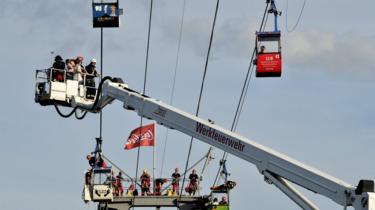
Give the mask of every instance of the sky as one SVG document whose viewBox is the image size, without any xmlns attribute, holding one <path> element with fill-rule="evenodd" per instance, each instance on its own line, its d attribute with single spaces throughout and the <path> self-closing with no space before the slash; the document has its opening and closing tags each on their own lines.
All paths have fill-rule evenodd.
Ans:
<svg viewBox="0 0 375 210">
<path fill-rule="evenodd" d="M 279 23 L 282 34 L 283 71 L 282 78 L 252 78 L 236 132 L 354 185 L 361 179 L 375 179 L 375 142 L 375 96 L 375 29 L 373 23 L 375 15 L 372 11 L 375 5 L 374 1 L 307 1 L 301 20 L 294 31 L 288 33 L 296 21 L 302 6 L 303 0 L 281 0 L 276 3 L 283 12 Z M 49 67 L 51 63 L 51 51 L 65 58 L 72 58 L 82 54 L 86 63 L 92 58 L 100 57 L 100 30 L 92 28 L 91 2 L 70 0 L 52 1 L 1 0 L 0 5 L 0 23 L 2 27 L 0 35 L 0 67 L 3 74 L 0 127 L 1 137 L 0 156 L 3 165 L 0 177 L 3 181 L 0 193 L 0 205 L 5 209 L 23 210 L 66 209 L 95 209 L 94 204 L 84 204 L 81 199 L 85 170 L 89 167 L 84 157 L 95 148 L 95 139 L 99 134 L 99 115 L 89 114 L 84 120 L 64 119 L 58 116 L 53 107 L 42 107 L 34 102 L 35 80 L 35 70 Z M 265 5 L 264 1 L 222 0 L 220 4 L 199 117 L 214 120 L 217 125 L 230 129 L 235 110 L 254 45 L 254 34 L 259 26 Z M 104 29 L 103 74 L 122 78 L 133 89 L 141 91 L 143 87 L 149 8 L 150 0 L 129 0 L 119 2 L 124 11 L 119 29 Z M 190 113 L 195 113 L 208 45 L 216 1 L 188 0 L 186 4 L 173 105 Z M 165 102 L 170 103 L 173 74 L 176 63 L 177 47 L 183 0 L 156 0 L 154 4 L 152 22 L 146 94 Z M 233 210 L 242 209 L 300 209 L 273 185 L 267 184 L 254 166 L 236 157 L 229 156 L 227 166 L 231 173 L 231 179 L 239 184 L 231 193 L 231 205 Z M 136 150 L 124 151 L 123 145 L 131 130 L 139 126 L 139 117 L 133 112 L 124 110 L 121 103 L 115 102 L 103 111 L 103 153 L 133 177 L 136 165 Z M 175 130 L 169 131 L 164 170 L 161 172 L 162 153 L 166 138 L 166 129 L 158 124 L 156 129 L 157 173 L 164 177 L 169 177 L 175 167 L 184 168 L 187 155 L 190 137 Z M 202 194 L 206 194 L 215 177 L 222 151 L 215 149 L 213 154 L 215 158 L 203 175 Z M 330 199 L 302 190 L 321 209 L 343 209 Z M 207 152 L 210 146 L 195 139 L 190 163 L 194 163 Z M 141 148 L 140 169 L 152 169 L 152 148 Z M 268 19 L 267 28 L 271 28 L 272 19 Z M 200 164 L 197 168 L 199 174 L 202 169 Z"/>
</svg>

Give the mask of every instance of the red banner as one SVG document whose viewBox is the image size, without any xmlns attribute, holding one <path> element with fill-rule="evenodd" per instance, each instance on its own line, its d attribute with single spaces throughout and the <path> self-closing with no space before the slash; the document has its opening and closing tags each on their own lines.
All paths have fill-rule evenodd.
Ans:
<svg viewBox="0 0 375 210">
<path fill-rule="evenodd" d="M 154 146 L 155 142 L 155 128 L 154 124 L 149 124 L 135 129 L 131 132 L 125 144 L 125 150 L 129 150 L 140 146 Z"/>
</svg>

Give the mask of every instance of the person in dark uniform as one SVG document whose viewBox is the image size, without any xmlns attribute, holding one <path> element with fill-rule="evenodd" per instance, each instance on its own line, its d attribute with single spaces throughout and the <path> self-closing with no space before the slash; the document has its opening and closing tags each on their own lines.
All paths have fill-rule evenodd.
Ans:
<svg viewBox="0 0 375 210">
<path fill-rule="evenodd" d="M 161 192 L 163 185 L 163 184 L 167 182 L 167 179 L 159 178 L 155 180 L 155 184 L 154 195 L 159 196 L 160 196 L 162 192 Z"/>
<path fill-rule="evenodd" d="M 122 176 L 122 172 L 120 171 L 116 177 L 115 182 L 116 189 L 114 194 L 117 196 L 118 196 L 122 197 L 124 192 L 123 184 L 121 183 L 125 180 L 124 179 Z"/>
<path fill-rule="evenodd" d="M 219 191 L 226 192 L 234 188 L 237 184 L 236 182 L 228 180 L 228 181 L 221 185 L 211 187 L 210 189 L 214 191 Z"/>
<path fill-rule="evenodd" d="M 59 55 L 57 55 L 54 60 L 55 60 L 52 67 L 53 68 L 52 77 L 53 81 L 64 82 L 64 77 L 65 63 L 61 56 Z"/>
<path fill-rule="evenodd" d="M 93 167 L 96 165 L 96 160 L 95 156 L 93 156 L 89 154 L 89 155 L 86 156 L 86 160 L 87 159 L 90 166 Z"/>
<path fill-rule="evenodd" d="M 103 168 L 107 167 L 107 166 L 104 160 L 101 155 L 97 155 L 99 156 L 97 157 L 94 156 L 90 154 L 86 156 L 86 160 L 87 159 L 89 164 L 92 168 L 96 167 Z"/>
<path fill-rule="evenodd" d="M 179 183 L 181 175 L 180 176 L 179 169 L 177 168 L 175 168 L 175 172 L 172 175 L 172 187 L 173 193 L 179 195 Z"/>
<path fill-rule="evenodd" d="M 85 67 L 86 73 L 86 86 L 93 87 L 95 87 L 95 82 L 94 78 L 98 76 L 98 74 L 96 70 L 96 60 L 97 59 L 93 58 L 90 63 L 90 64 Z"/>
<path fill-rule="evenodd" d="M 190 181 L 189 185 L 187 189 L 187 193 L 188 191 L 189 195 L 193 195 L 194 196 L 198 188 L 198 182 L 199 178 L 197 174 L 196 175 L 196 171 L 197 170 L 193 169 L 191 174 L 189 176 Z"/>
<path fill-rule="evenodd" d="M 60 55 L 57 55 L 54 60 L 56 61 L 54 62 L 52 67 L 56 69 L 63 70 L 65 69 L 65 63 L 63 59 Z"/>
</svg>

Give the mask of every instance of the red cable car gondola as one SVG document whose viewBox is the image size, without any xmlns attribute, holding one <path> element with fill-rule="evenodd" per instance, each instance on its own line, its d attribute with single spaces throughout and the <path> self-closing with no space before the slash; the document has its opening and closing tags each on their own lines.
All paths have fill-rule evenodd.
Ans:
<svg viewBox="0 0 375 210">
<path fill-rule="evenodd" d="M 274 31 L 260 32 L 256 32 L 255 48 L 256 52 L 256 57 L 253 63 L 257 66 L 256 71 L 256 77 L 280 77 L 282 72 L 282 67 L 281 44 L 281 33 L 278 29 L 277 22 L 277 17 L 282 14 L 277 9 L 274 0 L 269 0 L 271 4 L 268 13 L 274 14 Z"/>
<path fill-rule="evenodd" d="M 256 49 L 257 53 L 256 64 L 257 65 L 256 72 L 256 77 L 280 77 L 282 72 L 282 66 L 281 45 L 280 38 L 281 34 L 279 30 L 274 32 L 256 32 Z M 267 50 L 264 44 L 271 42 L 277 42 L 277 49 L 272 51 Z"/>
</svg>

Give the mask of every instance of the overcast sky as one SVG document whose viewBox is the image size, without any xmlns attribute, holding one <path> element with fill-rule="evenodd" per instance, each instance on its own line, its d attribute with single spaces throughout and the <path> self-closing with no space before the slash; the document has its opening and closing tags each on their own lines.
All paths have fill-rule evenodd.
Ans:
<svg viewBox="0 0 375 210">
<path fill-rule="evenodd" d="M 294 25 L 302 5 L 303 0 L 289 0 L 289 9 L 286 13 L 286 0 L 279 0 L 278 5 L 283 12 L 280 22 L 283 51 L 283 74 L 281 78 L 252 79 L 237 131 L 242 135 L 290 156 L 354 185 L 361 179 L 375 179 L 375 141 L 375 63 L 375 52 L 374 1 L 307 1 L 302 19 L 294 32 L 286 32 Z M 2 74 L 2 90 L 0 128 L 1 137 L 0 156 L 2 161 L 0 203 L 2 209 L 33 210 L 96 209 L 93 204 L 84 204 L 81 199 L 85 170 L 88 166 L 85 156 L 94 149 L 94 138 L 99 135 L 99 116 L 91 114 L 81 121 L 60 118 L 52 107 L 42 107 L 34 103 L 35 70 L 51 66 L 51 50 L 65 58 L 72 58 L 82 54 L 86 62 L 93 57 L 100 59 L 100 31 L 91 27 L 91 1 L 1 0 L 0 5 L 0 66 Z M 230 128 L 235 109 L 254 45 L 254 34 L 259 25 L 265 5 L 264 1 L 222 0 L 220 6 L 200 113 L 203 119 L 210 118 L 223 127 Z M 104 75 L 122 77 L 131 89 L 142 90 L 143 84 L 149 5 L 149 0 L 130 0 L 119 2 L 125 13 L 121 18 L 120 29 L 104 29 Z M 180 57 L 178 64 L 174 102 L 175 106 L 191 113 L 195 112 L 216 1 L 187 0 L 186 6 Z M 150 47 L 149 70 L 146 94 L 169 103 L 176 55 L 183 0 L 155 0 Z M 232 175 L 230 179 L 237 181 L 238 185 L 231 194 L 232 210 L 250 209 L 266 210 L 273 209 L 299 209 L 296 205 L 272 185 L 267 185 L 254 166 L 238 158 L 230 156 L 227 166 Z M 139 117 L 133 112 L 124 110 L 118 101 L 104 110 L 103 152 L 131 175 L 135 175 L 136 150 L 124 151 L 123 145 L 130 131 L 139 125 Z M 175 167 L 184 168 L 190 136 L 170 130 L 163 176 L 169 176 Z M 216 148 L 214 152 L 215 159 L 203 175 L 202 194 L 207 192 L 214 179 L 222 152 Z M 157 174 L 161 173 L 160 169 L 166 129 L 158 124 L 157 129 Z M 321 209 L 343 209 L 330 200 L 315 194 L 304 191 Z M 194 141 L 191 163 L 201 158 L 207 151 L 209 145 Z M 151 169 L 152 148 L 142 148 L 140 167 Z M 269 28 L 273 22 L 271 17 L 268 21 Z"/>
</svg>

